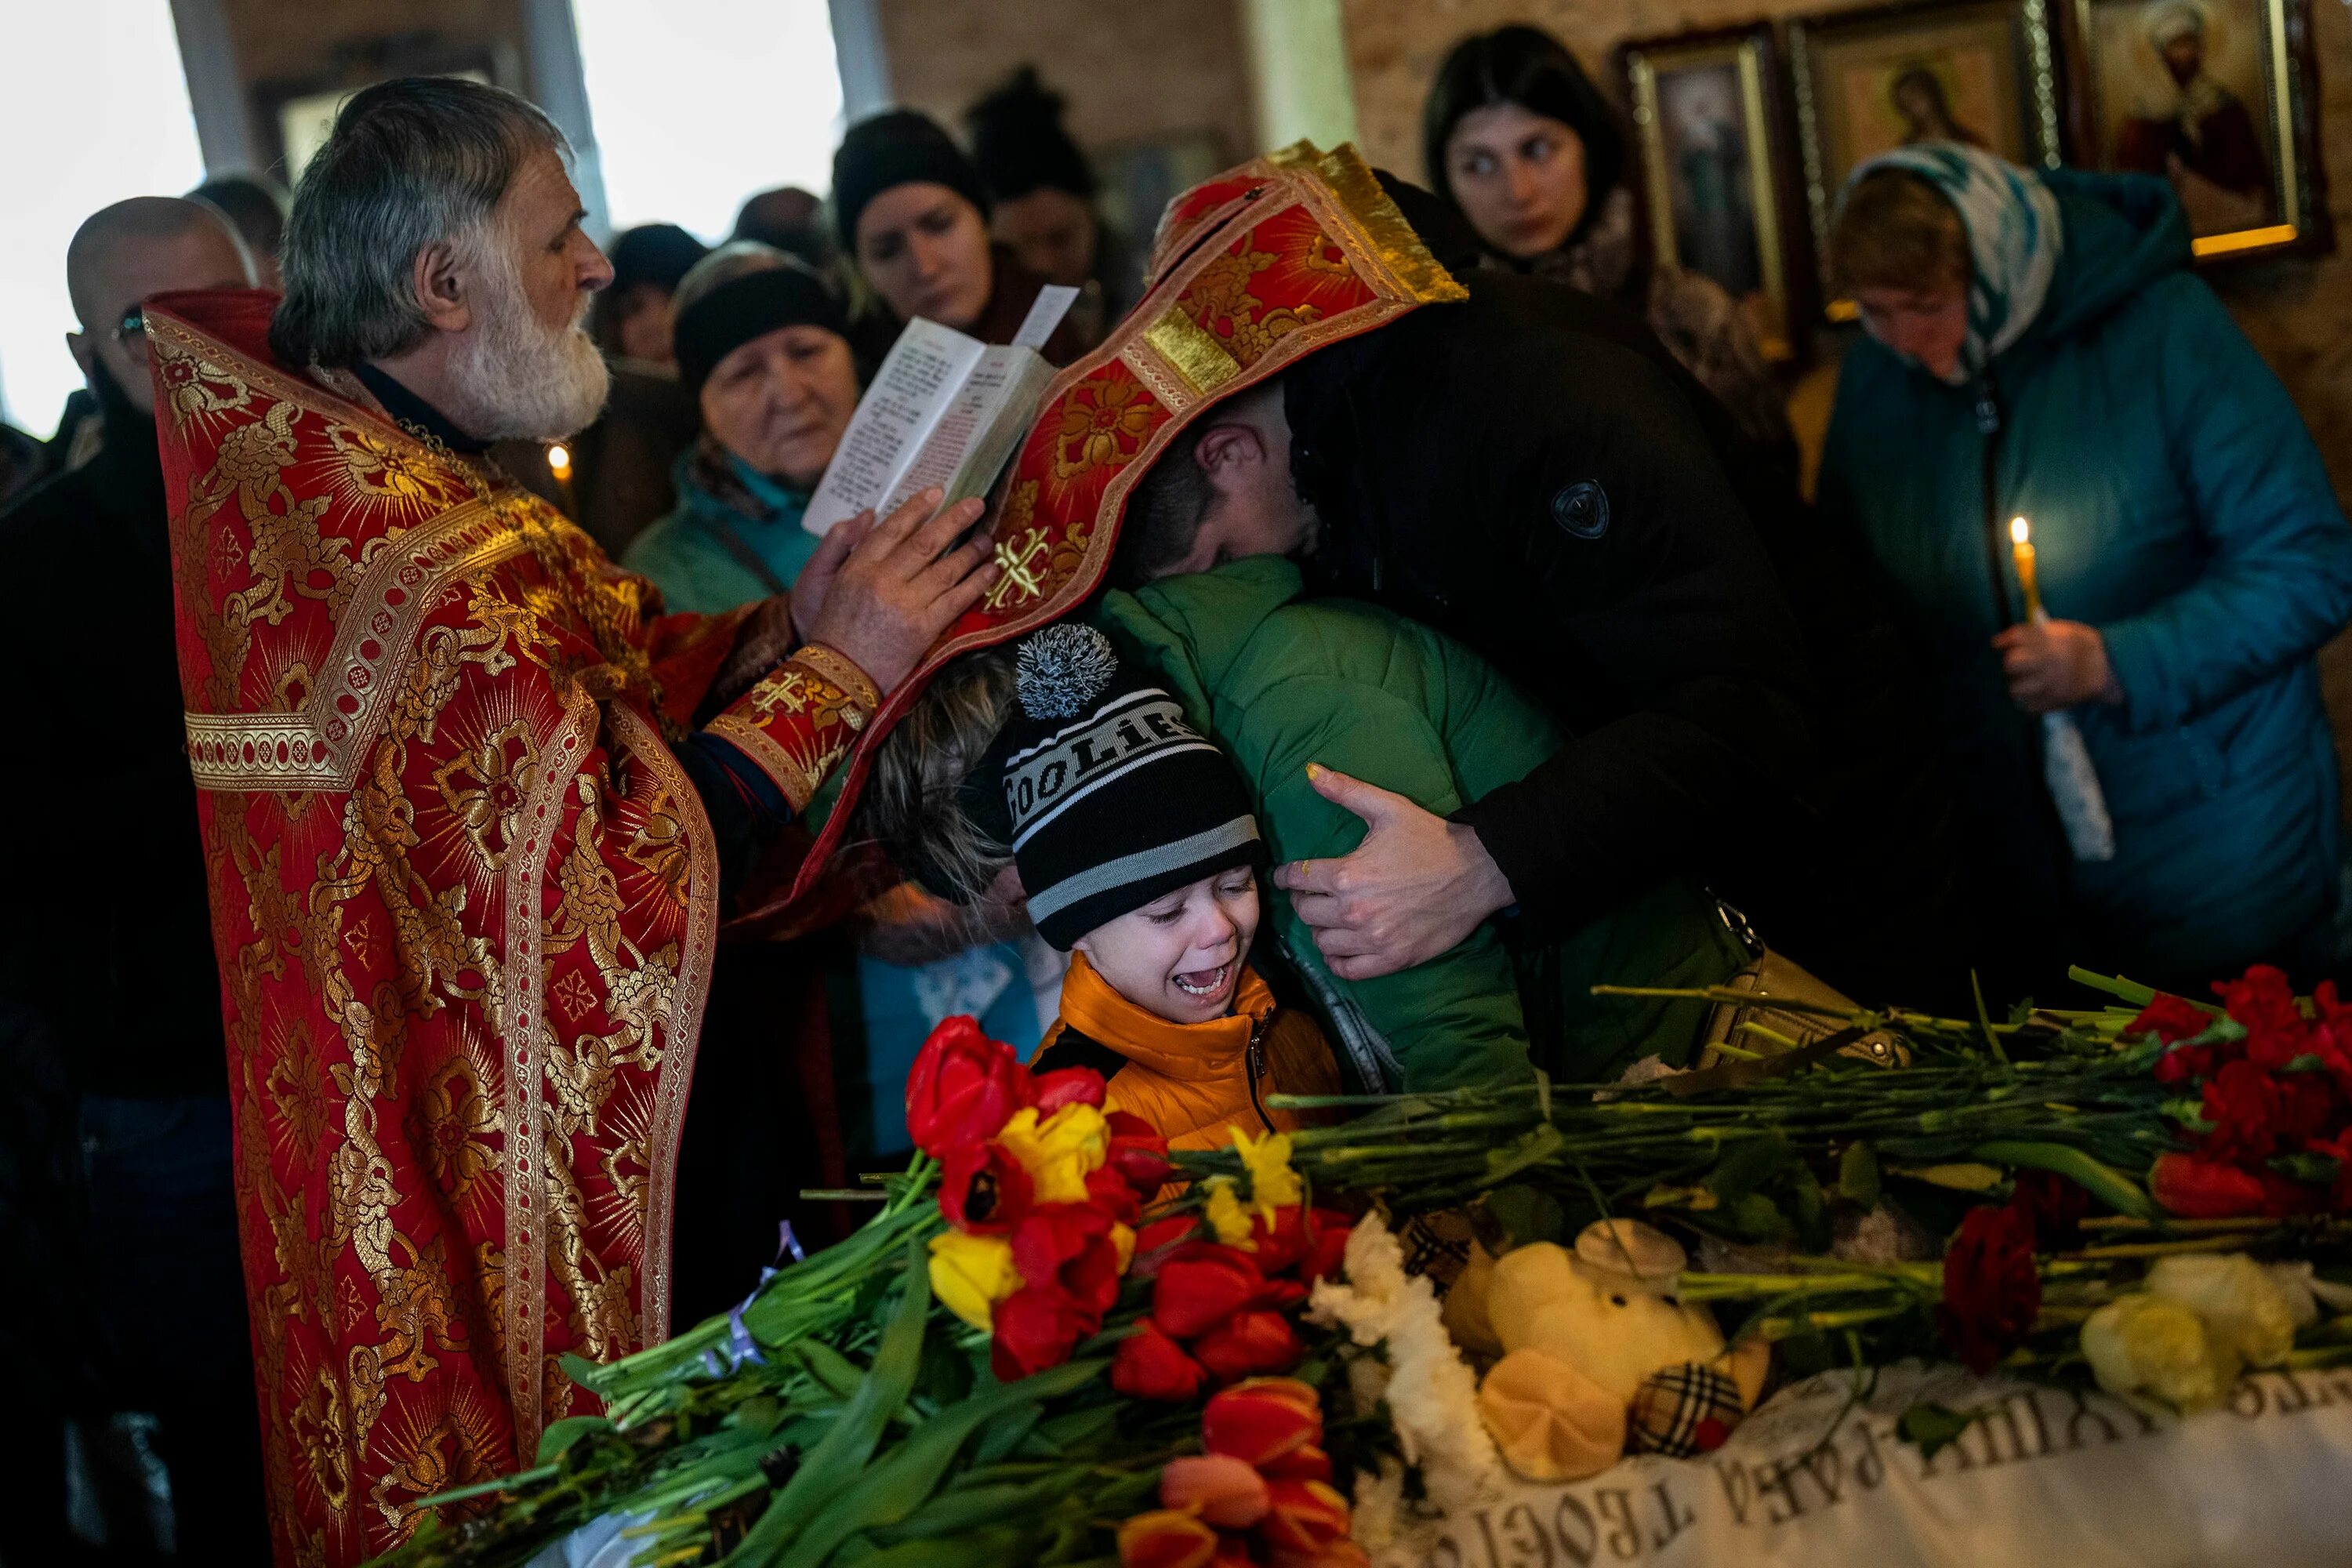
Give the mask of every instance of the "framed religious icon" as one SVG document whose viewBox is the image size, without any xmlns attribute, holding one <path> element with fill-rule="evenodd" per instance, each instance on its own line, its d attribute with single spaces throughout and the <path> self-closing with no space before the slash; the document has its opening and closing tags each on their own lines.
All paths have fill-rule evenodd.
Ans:
<svg viewBox="0 0 2352 1568">
<path fill-rule="evenodd" d="M 1832 320 L 1851 320 L 1852 303 L 1838 300 L 1826 274 L 1827 234 L 1844 180 L 1857 165 L 1880 153 L 1920 141 L 1956 141 L 1979 145 L 2021 165 L 2055 167 L 2061 160 L 2060 106 L 2051 24 L 2045 0 L 1960 0 L 1801 18 L 1789 24 L 1791 79 L 1810 227 Z"/>
<path fill-rule="evenodd" d="M 2316 145 L 2317 93 L 2305 0 L 2074 0 L 2069 48 L 2078 162 L 2089 167 L 2166 176 L 2181 200 L 2200 259 L 2326 247 L 2330 237 Z"/>
<path fill-rule="evenodd" d="M 1794 182 L 1777 84 L 1773 32 L 1769 24 L 1627 43 L 1616 51 L 1635 126 L 1651 253 L 1657 261 L 1704 274 L 1720 285 L 1748 312 L 1768 359 L 1794 359 L 1801 338 L 1800 308 L 1792 301 L 1801 275 L 1792 252 Z"/>
</svg>

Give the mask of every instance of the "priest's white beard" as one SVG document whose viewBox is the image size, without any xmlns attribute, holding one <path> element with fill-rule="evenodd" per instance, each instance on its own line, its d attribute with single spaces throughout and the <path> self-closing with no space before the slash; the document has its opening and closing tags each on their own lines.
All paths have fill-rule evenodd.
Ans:
<svg viewBox="0 0 2352 1568">
<path fill-rule="evenodd" d="M 558 440 L 572 436 L 595 420 L 609 390 L 609 373 L 601 353 L 583 326 L 589 298 L 583 294 L 573 321 L 551 331 L 533 315 L 508 247 L 495 237 L 482 248 L 483 321 L 460 344 L 452 362 L 450 378 L 458 405 L 443 411 L 470 435 L 484 440 Z"/>
</svg>

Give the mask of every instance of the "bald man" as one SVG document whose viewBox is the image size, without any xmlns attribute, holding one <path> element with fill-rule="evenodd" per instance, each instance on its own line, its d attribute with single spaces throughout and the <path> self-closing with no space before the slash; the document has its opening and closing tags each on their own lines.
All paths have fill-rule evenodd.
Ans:
<svg viewBox="0 0 2352 1568">
<path fill-rule="evenodd" d="M 0 517 L 0 570 L 11 586 L 9 614 L 0 617 L 0 660 L 27 745 L 0 773 L 0 810 L 13 893 L 0 902 L 0 994 L 48 1023 L 79 1094 L 90 1191 L 85 1241 L 94 1342 L 110 1408 L 157 1414 L 157 1448 L 170 1471 L 180 1552 L 205 1561 L 264 1563 L 268 1552 L 249 1345 L 235 1220 L 228 1086 L 206 889 L 173 640 L 173 570 L 141 301 L 164 290 L 249 286 L 253 273 L 242 242 L 214 208 L 179 198 L 139 198 L 105 208 L 85 223 L 68 248 L 68 288 L 80 327 L 66 338 L 100 409 L 102 444 L 89 461 L 25 493 Z M 286 1136 L 301 1136 L 300 1083 L 273 1084 L 287 1108 Z"/>
</svg>

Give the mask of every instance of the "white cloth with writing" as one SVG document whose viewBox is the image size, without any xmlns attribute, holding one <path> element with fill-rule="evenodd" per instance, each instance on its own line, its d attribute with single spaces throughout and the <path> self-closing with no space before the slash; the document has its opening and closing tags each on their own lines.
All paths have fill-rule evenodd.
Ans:
<svg viewBox="0 0 2352 1568">
<path fill-rule="evenodd" d="M 1620 1563 L 1658 1568 L 2337 1568 L 2352 1562 L 2352 1369 L 2253 1374 L 2239 1384 L 2227 1408 L 2179 1419 L 2096 1394 L 2086 1396 L 1913 1363 L 1879 1372 L 1874 1389 L 1853 1408 L 1853 1373 L 1827 1373 L 1781 1391 L 1740 1426 L 1722 1450 L 1690 1461 L 1636 1457 L 1586 1482 L 1511 1486 L 1496 1503 L 1454 1519 L 1397 1518 L 1393 1543 L 1374 1554 L 1380 1568 L 1570 1568 Z M 1901 1412 L 1917 1401 L 1998 1410 L 1930 1460 L 1895 1434 Z"/>
</svg>

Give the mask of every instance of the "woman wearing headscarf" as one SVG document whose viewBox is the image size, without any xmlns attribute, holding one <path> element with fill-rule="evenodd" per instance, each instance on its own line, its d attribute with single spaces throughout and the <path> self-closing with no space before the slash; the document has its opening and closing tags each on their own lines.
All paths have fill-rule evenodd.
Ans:
<svg viewBox="0 0 2352 1568">
<path fill-rule="evenodd" d="M 787 590 L 819 542 L 800 525 L 805 507 L 856 408 L 860 392 L 842 302 L 827 281 L 800 260 L 756 241 L 735 241 L 714 252 L 686 275 L 677 290 L 674 330 L 681 385 L 698 408 L 701 433 L 675 466 L 676 507 L 636 536 L 623 559 L 626 567 L 655 579 L 670 610 L 714 613 Z"/>
<path fill-rule="evenodd" d="M 1955 770 L 1977 870 L 1981 952 L 2010 937 L 2014 959 L 2053 976 L 2070 960 L 2189 990 L 2262 958 L 2310 973 L 2329 959 L 2339 864 L 2336 768 L 2313 657 L 2352 612 L 2352 539 L 2311 438 L 2282 386 L 2190 267 L 2188 229 L 2170 189 L 2153 178 L 2020 170 L 1977 148 L 1944 142 L 1903 149 L 1866 163 L 1849 182 L 1831 240 L 1832 263 L 1867 329 L 1844 362 L 1821 479 L 1824 516 L 1861 541 L 1889 575 L 1938 676 L 1946 752 Z M 2048 782 L 2042 714 L 2071 714 L 2111 827 L 2111 845 L 2065 830 L 2061 802 L 2084 800 L 2080 776 Z M 2027 517 L 2045 622 L 2032 622 L 2008 525 Z"/>
<path fill-rule="evenodd" d="M 851 126 L 834 157 L 832 198 L 840 241 L 883 306 L 883 320 L 860 323 L 860 353 L 877 363 L 905 321 L 921 316 L 992 344 L 1008 343 L 1021 325 L 1045 280 L 1023 267 L 1009 247 L 992 242 L 988 226 L 992 197 L 973 162 L 936 122 L 917 111 L 894 109 Z M 1049 363 L 1064 365 L 1082 351 L 1066 320 L 1042 351 Z"/>
<path fill-rule="evenodd" d="M 1511 26 L 1461 40 L 1441 66 L 1424 105 L 1424 156 L 1432 185 L 1474 228 L 1496 263 L 1559 280 L 1619 302 L 1643 318 L 1668 349 L 1730 412 L 1748 441 L 1792 447 L 1783 395 L 1769 373 L 1752 322 L 1722 287 L 1701 273 L 1645 260 L 1626 174 L 1627 144 L 1614 111 L 1570 52 L 1552 37 L 1533 26 Z"/>
</svg>

